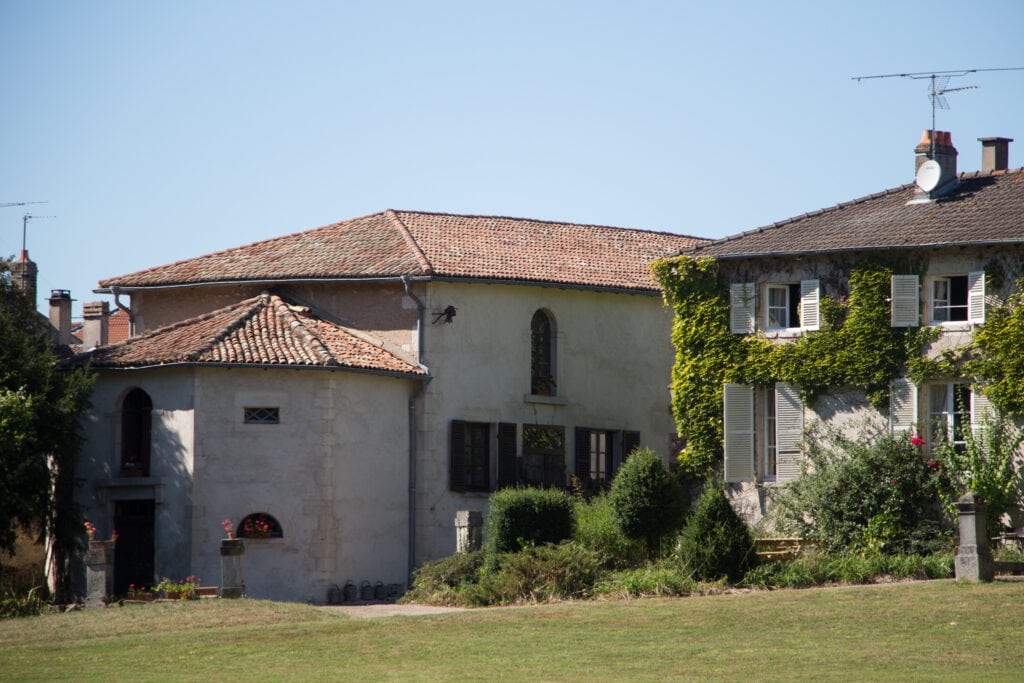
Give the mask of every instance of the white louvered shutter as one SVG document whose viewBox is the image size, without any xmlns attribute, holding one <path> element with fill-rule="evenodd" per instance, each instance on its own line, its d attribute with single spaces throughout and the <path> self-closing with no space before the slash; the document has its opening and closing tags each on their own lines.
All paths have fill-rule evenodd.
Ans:
<svg viewBox="0 0 1024 683">
<path fill-rule="evenodd" d="M 724 424 L 725 478 L 727 482 L 753 481 L 754 477 L 754 390 L 750 386 L 726 383 L 723 390 L 724 416 Z"/>
<path fill-rule="evenodd" d="M 793 385 L 778 382 L 775 387 L 776 421 L 777 481 L 791 481 L 800 475 L 803 457 L 801 445 L 803 437 L 804 419 L 803 405 L 798 391 Z"/>
<path fill-rule="evenodd" d="M 800 323 L 802 329 L 811 330 L 818 330 L 820 327 L 820 309 L 819 305 L 820 293 L 820 287 L 819 280 L 814 279 L 801 281 L 801 300 Z"/>
<path fill-rule="evenodd" d="M 968 320 L 973 323 L 984 323 L 985 319 L 985 275 L 983 271 L 977 271 L 968 273 Z"/>
<path fill-rule="evenodd" d="M 907 378 L 895 378 L 890 387 L 890 432 L 894 435 L 914 429 L 917 419 L 917 386 Z"/>
<path fill-rule="evenodd" d="M 755 328 L 755 284 L 750 283 L 731 284 L 730 297 L 730 328 L 733 333 L 746 334 L 754 332 Z"/>
<path fill-rule="evenodd" d="M 982 445 L 987 456 L 987 444 L 983 443 L 986 422 L 991 422 L 995 416 L 995 409 L 989 398 L 981 392 L 980 387 L 971 386 L 971 395 L 970 418 L 972 435 L 975 440 L 982 440 Z"/>
<path fill-rule="evenodd" d="M 920 308 L 919 279 L 917 275 L 892 275 L 891 280 L 891 327 L 914 327 L 920 325 Z"/>
</svg>

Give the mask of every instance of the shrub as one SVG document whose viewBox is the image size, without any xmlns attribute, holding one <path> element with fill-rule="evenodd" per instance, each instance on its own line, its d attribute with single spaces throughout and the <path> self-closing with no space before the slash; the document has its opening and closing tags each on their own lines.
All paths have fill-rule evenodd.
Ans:
<svg viewBox="0 0 1024 683">
<path fill-rule="evenodd" d="M 478 583 L 484 562 L 483 550 L 464 553 L 459 553 L 437 560 L 425 563 L 422 567 L 414 571 L 412 587 L 402 596 L 401 602 L 453 605 L 462 603 L 461 593 L 466 587 Z"/>
<path fill-rule="evenodd" d="M 503 554 L 498 557 L 498 570 L 484 574 L 479 584 L 464 587 L 463 593 L 466 603 L 479 606 L 545 601 L 587 597 L 602 574 L 601 558 L 595 553 L 572 541 L 557 545 L 549 544 L 525 548 L 520 552 Z"/>
<path fill-rule="evenodd" d="M 680 561 L 699 580 L 715 580 L 725 576 L 732 583 L 742 579 L 747 570 L 756 563 L 757 558 L 753 540 L 747 526 L 730 504 L 721 486 L 708 483 L 698 500 L 697 507 L 689 522 L 680 535 L 678 550 Z"/>
<path fill-rule="evenodd" d="M 38 596 L 39 588 L 33 588 L 21 594 L 6 590 L 0 597 L 0 619 L 7 618 L 41 615 L 47 608 L 49 604 Z"/>
<path fill-rule="evenodd" d="M 927 556 L 909 555 L 897 555 L 866 557 L 856 554 L 846 554 L 832 555 L 820 553 L 810 553 L 788 563 L 774 561 L 762 564 L 748 572 L 742 584 L 746 586 L 764 588 L 800 588 L 828 584 L 864 584 L 883 580 L 932 579 L 949 578 L 953 571 L 953 556 L 949 553 L 939 553 Z"/>
<path fill-rule="evenodd" d="M 665 597 L 689 595 L 699 589 L 698 584 L 676 564 L 658 563 L 619 572 L 595 586 L 595 593 L 615 597 L 629 598 L 640 597 Z"/>
<path fill-rule="evenodd" d="M 565 492 L 554 489 L 520 488 L 507 488 L 491 495 L 485 543 L 486 566 L 488 571 L 496 569 L 497 555 L 548 543 L 558 543 L 572 537 L 574 520 L 573 502 Z"/>
<path fill-rule="evenodd" d="M 574 498 L 575 524 L 574 540 L 601 556 L 604 566 L 613 569 L 622 569 L 641 565 L 645 560 L 646 548 L 643 542 L 625 536 L 615 519 L 610 499 L 607 494 L 602 493 L 587 501 L 580 498 Z"/>
<path fill-rule="evenodd" d="M 955 520 L 958 514 L 955 505 L 958 499 L 971 490 L 981 496 L 986 504 L 986 524 L 989 537 L 995 537 L 1002 532 L 1002 517 L 1019 506 L 1021 502 L 1021 477 L 1015 462 L 1024 434 L 1003 418 L 985 416 L 977 433 L 964 429 L 965 445 L 960 449 L 947 440 L 941 440 L 933 450 L 937 465 L 942 475 L 939 479 L 939 494 L 950 518 Z"/>
<path fill-rule="evenodd" d="M 675 533 L 683 522 L 686 512 L 684 492 L 680 483 L 665 470 L 660 459 L 650 449 L 638 449 L 623 463 L 612 484 L 610 498 L 614 519 L 624 534 L 630 539 L 644 539 L 650 556 L 660 551 L 660 541 L 667 535 Z"/>
<path fill-rule="evenodd" d="M 807 466 L 803 475 L 776 494 L 771 515 L 781 531 L 818 540 L 825 550 L 836 553 L 852 548 L 866 554 L 892 554 L 906 552 L 937 532 L 941 521 L 941 511 L 938 505 L 938 473 L 909 435 L 894 437 L 886 433 L 872 438 L 863 433 L 856 439 L 848 438 L 836 429 L 819 427 L 812 428 L 807 438 Z"/>
</svg>

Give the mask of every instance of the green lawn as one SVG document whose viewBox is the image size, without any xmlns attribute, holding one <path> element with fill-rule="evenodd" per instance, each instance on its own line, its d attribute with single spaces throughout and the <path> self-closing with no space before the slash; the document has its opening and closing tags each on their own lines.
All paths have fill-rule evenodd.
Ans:
<svg viewBox="0 0 1024 683">
<path fill-rule="evenodd" d="M 877 586 L 746 593 L 704 597 L 577 603 L 362 620 L 303 604 L 213 600 L 145 605 L 0 621 L 0 679 L 9 680 L 481 680 L 648 680 L 713 679 L 918 680 L 922 679 L 1021 680 L 1024 663 L 1024 582 L 998 582 L 987 585 L 957 585 L 952 580 Z"/>
</svg>

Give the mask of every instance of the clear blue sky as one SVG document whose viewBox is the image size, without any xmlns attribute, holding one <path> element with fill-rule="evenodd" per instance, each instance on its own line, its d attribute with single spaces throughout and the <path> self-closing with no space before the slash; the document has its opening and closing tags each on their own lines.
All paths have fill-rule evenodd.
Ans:
<svg viewBox="0 0 1024 683">
<path fill-rule="evenodd" d="M 1024 1 L 694 2 L 426 2 L 100 1 L 0 0 L 0 203 L 48 199 L 48 204 L 0 209 L 0 255 L 18 253 L 24 211 L 57 217 L 29 223 L 28 248 L 40 268 L 41 303 L 51 288 L 72 289 L 76 317 L 100 279 L 389 208 L 516 216 L 633 227 L 720 237 L 912 181 L 914 147 L 931 116 L 926 82 L 901 79 L 852 82 L 853 76 L 900 72 L 1024 66 Z M 947 95 L 951 110 L 938 112 L 937 128 L 951 131 L 962 171 L 980 166 L 980 136 L 1011 136 L 1010 164 L 1024 167 L 1024 71 L 970 74 L 949 84 L 979 88 Z"/>
</svg>

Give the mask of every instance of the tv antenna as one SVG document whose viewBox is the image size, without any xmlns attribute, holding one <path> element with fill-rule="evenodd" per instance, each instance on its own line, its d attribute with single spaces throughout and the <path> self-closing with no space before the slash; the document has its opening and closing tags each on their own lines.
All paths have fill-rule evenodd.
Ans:
<svg viewBox="0 0 1024 683">
<path fill-rule="evenodd" d="M 31 201 L 29 202 L 18 202 L 0 203 L 0 208 L 4 208 L 18 206 L 22 206 L 30 204 L 34 204 L 49 203 L 46 201 Z"/>
<path fill-rule="evenodd" d="M 24 254 L 27 250 L 26 242 L 27 234 L 27 224 L 30 219 L 49 219 L 56 218 L 56 216 L 40 216 L 27 213 L 23 215 L 23 234 L 22 251 Z"/>
<path fill-rule="evenodd" d="M 935 108 L 949 110 L 949 105 L 944 96 L 948 93 L 972 89 L 977 89 L 978 86 L 967 86 L 952 88 L 948 87 L 950 79 L 973 73 L 986 72 L 1024 70 L 1024 67 L 1007 67 L 1003 68 L 969 69 L 945 71 L 897 73 L 867 76 L 852 77 L 852 80 L 860 81 L 871 79 L 896 78 L 908 78 L 916 80 L 929 79 L 928 95 L 932 105 L 931 142 L 931 158 L 934 159 L 935 153 Z"/>
</svg>

